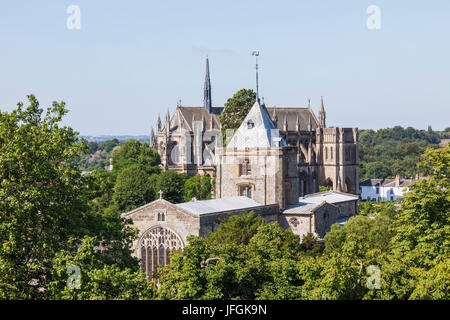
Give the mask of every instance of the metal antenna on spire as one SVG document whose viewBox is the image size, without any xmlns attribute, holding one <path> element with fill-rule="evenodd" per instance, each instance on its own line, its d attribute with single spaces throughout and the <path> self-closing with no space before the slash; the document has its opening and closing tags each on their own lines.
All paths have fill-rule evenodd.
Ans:
<svg viewBox="0 0 450 320">
<path fill-rule="evenodd" d="M 259 51 L 253 51 L 252 54 L 252 56 L 255 56 L 256 60 L 256 94 L 258 104 L 260 102 L 259 97 L 259 91 L 258 74 L 258 61 Z"/>
</svg>

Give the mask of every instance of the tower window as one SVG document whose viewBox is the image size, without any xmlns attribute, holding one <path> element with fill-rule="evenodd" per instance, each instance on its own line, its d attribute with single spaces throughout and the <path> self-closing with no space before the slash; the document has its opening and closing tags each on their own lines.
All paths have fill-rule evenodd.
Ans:
<svg viewBox="0 0 450 320">
<path fill-rule="evenodd" d="M 242 160 L 239 165 L 239 175 L 251 175 L 251 164 L 248 159 L 244 159 L 246 160 Z"/>
<path fill-rule="evenodd" d="M 247 185 L 245 186 L 243 186 L 239 187 L 239 195 L 241 196 L 245 196 L 249 198 L 252 198 L 252 187 Z"/>
</svg>

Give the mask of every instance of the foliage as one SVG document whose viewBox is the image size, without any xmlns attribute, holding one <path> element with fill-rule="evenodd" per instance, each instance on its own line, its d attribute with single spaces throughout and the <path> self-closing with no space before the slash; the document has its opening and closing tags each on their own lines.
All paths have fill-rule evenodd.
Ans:
<svg viewBox="0 0 450 320">
<path fill-rule="evenodd" d="M 417 130 L 411 127 L 405 129 L 400 126 L 396 126 L 392 128 L 373 130 L 359 130 L 359 154 L 360 176 L 361 181 L 366 179 L 373 178 L 374 170 L 376 178 L 393 178 L 398 174 L 403 177 L 413 177 L 418 173 L 424 173 L 415 166 L 420 159 L 420 156 L 428 146 L 436 146 L 440 141 L 440 137 L 438 133 L 431 130 Z"/>
<path fill-rule="evenodd" d="M 424 160 L 420 165 L 430 177 L 426 180 L 422 180 L 411 185 L 410 190 L 404 197 L 401 208 L 397 214 L 391 228 L 395 235 L 391 242 L 392 252 L 384 258 L 385 274 L 383 290 L 379 295 L 383 298 L 398 298 L 402 299 L 432 296 L 428 285 L 438 278 L 442 278 L 442 270 L 448 267 L 450 243 L 450 182 L 448 172 L 448 161 L 450 153 L 450 145 L 440 149 L 428 149 L 423 156 Z M 436 286 L 436 296 L 448 296 L 448 287 L 443 289 Z M 448 283 L 450 277 L 447 273 L 444 283 Z M 424 278 L 425 274 L 429 278 Z"/>
<path fill-rule="evenodd" d="M 211 199 L 211 192 L 212 188 L 211 179 L 209 176 L 196 175 L 186 180 L 185 184 L 184 197 L 185 202 L 191 201 L 194 197 L 198 200 L 204 200 Z"/>
<path fill-rule="evenodd" d="M 232 217 L 221 225 L 216 233 L 211 234 L 204 238 L 192 236 L 188 238 L 189 244 L 183 251 L 176 252 L 172 256 L 172 264 L 161 269 L 159 274 L 161 282 L 161 286 L 158 295 L 162 299 L 292 299 L 298 296 L 300 282 L 295 263 L 300 254 L 298 237 L 293 235 L 291 231 L 282 229 L 278 224 L 269 224 L 260 218 L 253 219 L 251 214 Z M 208 258 L 215 258 L 205 265 Z"/>
<path fill-rule="evenodd" d="M 246 116 L 256 100 L 256 93 L 251 89 L 242 89 L 237 92 L 230 98 L 229 98 L 225 104 L 225 107 L 222 113 L 219 117 L 222 129 L 221 128 L 222 134 L 225 140 L 226 134 L 226 130 L 236 130 L 240 125 Z"/>
<path fill-rule="evenodd" d="M 113 151 L 114 148 L 120 144 L 119 140 L 115 138 L 111 140 L 108 140 L 104 141 L 99 145 L 99 149 L 105 151 L 109 153 Z"/>
<path fill-rule="evenodd" d="M 125 168 L 118 174 L 114 189 L 113 202 L 117 205 L 119 210 L 124 211 L 129 211 L 154 200 L 155 196 L 154 188 L 150 185 L 149 180 L 150 176 L 147 170 L 145 170 L 141 165 L 132 165 Z"/>
<path fill-rule="evenodd" d="M 95 239 L 91 237 L 85 237 L 81 245 L 74 254 L 63 250 L 57 253 L 54 259 L 51 272 L 52 276 L 52 281 L 48 283 L 47 294 L 54 299 L 87 300 L 108 300 L 123 299 L 127 300 L 148 299 L 153 299 L 156 289 L 153 282 L 149 282 L 145 273 L 141 271 L 115 264 L 105 264 L 103 260 L 101 250 L 95 247 Z M 79 280 L 76 279 L 77 273 L 71 267 L 79 268 Z"/>
<path fill-rule="evenodd" d="M 185 185 L 186 182 L 190 177 L 185 173 L 180 174 L 172 170 L 162 171 L 159 175 L 152 175 L 150 178 L 150 183 L 156 195 L 160 190 L 163 192 L 163 197 L 164 199 L 173 203 L 180 203 L 184 201 Z"/>
<path fill-rule="evenodd" d="M 361 215 L 376 216 L 384 216 L 393 217 L 395 214 L 396 210 L 395 205 L 400 203 L 399 199 L 395 201 L 378 202 L 366 201 L 359 201 L 358 204 L 359 208 L 359 212 Z"/>
<path fill-rule="evenodd" d="M 102 261 L 109 266 L 114 263 L 121 268 L 137 268 L 137 260 L 130 255 L 130 246 L 136 234 L 120 216 L 116 211 L 99 210 L 93 200 L 110 187 L 98 185 L 98 179 L 82 175 L 75 162 L 79 154 L 88 151 L 84 140 L 78 138 L 78 133 L 67 127 L 61 127 L 60 122 L 67 112 L 64 102 L 55 103 L 44 113 L 34 95 L 28 95 L 29 105 L 26 109 L 21 102 L 13 112 L 0 112 L 0 299 L 25 299 L 52 298 L 56 293 L 49 289 L 55 277 L 53 267 L 58 253 L 63 251 L 68 255 L 73 255 L 85 236 L 97 237 L 97 244 L 103 248 Z"/>
<path fill-rule="evenodd" d="M 113 153 L 113 170 L 118 172 L 124 169 L 133 165 L 137 165 L 143 169 L 147 171 L 148 175 L 160 172 L 159 163 L 160 165 L 160 157 L 157 151 L 149 147 L 148 143 L 142 143 L 136 140 L 129 140 L 119 146 Z"/>
</svg>

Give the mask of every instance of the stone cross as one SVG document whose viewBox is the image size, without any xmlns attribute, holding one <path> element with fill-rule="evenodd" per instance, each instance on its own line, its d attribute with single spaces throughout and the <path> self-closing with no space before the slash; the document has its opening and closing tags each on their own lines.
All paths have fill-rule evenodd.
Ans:
<svg viewBox="0 0 450 320">
<path fill-rule="evenodd" d="M 160 197 L 161 200 L 162 198 L 163 191 L 161 190 L 159 191 Z"/>
</svg>

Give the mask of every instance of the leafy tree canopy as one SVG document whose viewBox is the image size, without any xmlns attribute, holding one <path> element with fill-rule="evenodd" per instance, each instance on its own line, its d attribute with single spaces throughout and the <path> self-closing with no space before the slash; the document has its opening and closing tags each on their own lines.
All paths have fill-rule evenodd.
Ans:
<svg viewBox="0 0 450 320">
<path fill-rule="evenodd" d="M 236 130 L 240 125 L 246 116 L 256 100 L 256 93 L 251 89 L 242 89 L 237 92 L 230 98 L 229 98 L 225 104 L 225 108 L 219 118 L 222 128 L 222 133 L 225 138 L 226 129 Z"/>
<path fill-rule="evenodd" d="M 160 157 L 157 151 L 149 147 L 148 143 L 142 143 L 136 140 L 130 140 L 122 144 L 121 144 L 119 148 L 113 152 L 113 171 L 119 172 L 125 168 L 136 164 L 148 172 L 149 175 L 160 172 L 159 166 L 160 162 Z"/>
</svg>

